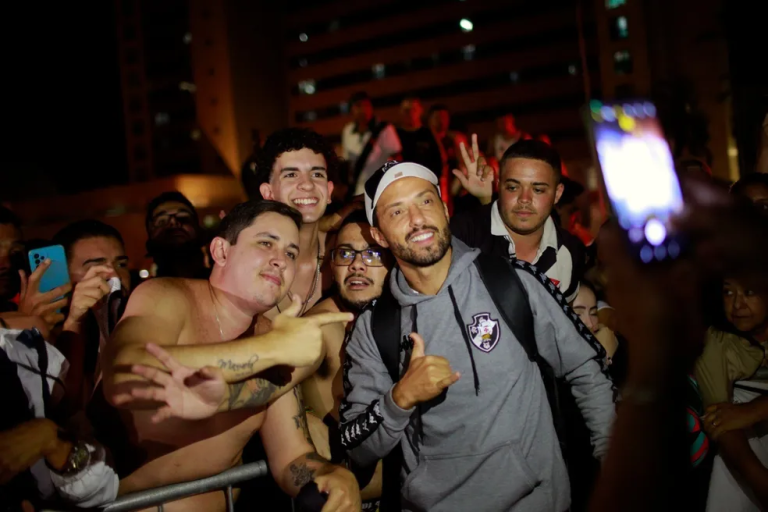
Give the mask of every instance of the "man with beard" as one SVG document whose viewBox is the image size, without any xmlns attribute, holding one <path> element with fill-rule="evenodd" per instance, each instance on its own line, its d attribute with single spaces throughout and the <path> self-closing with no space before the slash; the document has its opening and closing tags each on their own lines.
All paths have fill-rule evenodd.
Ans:
<svg viewBox="0 0 768 512">
<path fill-rule="evenodd" d="M 569 483 L 540 370 L 504 318 L 508 312 L 499 310 L 480 274 L 479 253 L 451 236 L 446 208 L 440 199 L 437 177 L 427 169 L 411 162 L 385 166 L 366 183 L 366 212 L 371 223 L 371 236 L 382 246 L 390 249 L 397 262 L 376 305 L 360 314 L 348 344 L 344 378 L 345 398 L 340 407 L 342 444 L 354 462 L 365 468 L 395 450 L 401 450 L 401 464 L 393 469 L 399 474 L 401 510 L 530 510 L 559 512 L 570 507 Z M 497 277 L 518 280 L 532 313 L 531 326 L 540 358 L 546 360 L 556 376 L 566 378 L 589 428 L 596 458 L 605 455 L 614 414 L 612 384 L 601 370 L 603 350 L 545 277 L 524 261 L 508 266 L 503 259 L 482 256 L 483 261 L 500 263 L 508 274 Z M 400 308 L 400 323 L 386 340 L 375 337 L 373 320 L 384 304 Z M 379 348 L 390 342 L 399 363 L 394 370 L 385 363 Z M 388 485 L 392 458 L 384 462 L 384 502 L 391 505 Z"/>
<path fill-rule="evenodd" d="M 205 254 L 201 237 L 201 229 L 197 212 L 188 198 L 178 191 L 163 192 L 147 205 L 146 226 L 148 236 L 147 247 L 148 255 L 152 257 L 156 266 L 156 277 L 207 278 L 210 272 L 205 263 Z"/>
<path fill-rule="evenodd" d="M 219 234 L 211 243 L 211 253 L 215 264 L 209 280 L 165 278 L 146 281 L 133 292 L 123 317 L 104 353 L 104 395 L 115 405 L 131 409 L 125 424 L 136 430 L 132 438 L 136 453 L 144 456 L 141 467 L 121 481 L 121 489 L 126 492 L 212 476 L 239 464 L 245 444 L 258 430 L 261 434 L 272 474 L 285 493 L 295 496 L 304 485 L 314 480 L 321 491 L 328 493 L 328 510 L 352 510 L 359 505 L 359 491 L 353 475 L 317 456 L 309 439 L 300 392 L 268 380 L 263 371 L 278 366 L 301 367 L 313 365 L 320 357 L 322 342 L 321 326 L 327 323 L 351 321 L 350 313 L 329 313 L 308 319 L 296 318 L 300 305 L 298 299 L 274 321 L 272 332 L 259 336 L 251 336 L 256 318 L 272 308 L 288 292 L 295 274 L 301 218 L 295 210 L 274 201 L 254 201 L 236 206 L 221 222 Z M 165 506 L 165 510 L 225 510 L 223 491 L 191 497 Z M 269 406 L 232 411 L 256 401 Z M 149 388 L 142 377 L 155 385 Z"/>
<path fill-rule="evenodd" d="M 306 316 L 329 312 L 351 312 L 357 317 L 366 305 L 379 297 L 392 263 L 389 251 L 380 246 L 370 235 L 370 226 L 363 212 L 355 212 L 346 219 L 337 236 L 336 245 L 331 254 L 331 262 L 334 280 L 338 293 L 316 305 Z M 340 463 L 346 460 L 346 455 L 339 443 L 338 427 L 339 417 L 338 407 L 343 397 L 341 369 L 344 365 L 345 345 L 353 324 L 349 323 L 346 327 L 339 323 L 323 326 L 325 357 L 314 375 L 302 382 L 304 401 L 309 413 L 310 427 L 315 444 L 321 454 L 328 454 L 332 462 Z M 380 470 L 368 484 L 371 474 L 361 477 L 362 499 L 374 500 L 379 497 L 381 489 Z"/>
<path fill-rule="evenodd" d="M 465 188 L 485 205 L 475 211 L 456 216 L 451 221 L 451 233 L 469 246 L 507 258 L 515 258 L 533 264 L 556 284 L 570 302 L 578 292 L 578 284 L 583 275 L 585 263 L 585 248 L 579 239 L 557 225 L 551 217 L 553 209 L 563 194 L 561 159 L 556 150 L 544 142 L 535 140 L 521 140 L 506 149 L 500 162 L 499 199 L 492 202 L 493 186 L 493 171 L 479 155 L 476 136 L 473 134 L 471 153 L 462 145 L 460 149 L 468 173 L 454 172 Z"/>
</svg>

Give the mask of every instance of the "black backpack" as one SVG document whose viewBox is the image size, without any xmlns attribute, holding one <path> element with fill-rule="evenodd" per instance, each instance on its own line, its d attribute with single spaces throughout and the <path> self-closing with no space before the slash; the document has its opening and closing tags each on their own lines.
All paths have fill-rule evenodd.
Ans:
<svg viewBox="0 0 768 512">
<path fill-rule="evenodd" d="M 535 362 L 539 367 L 552 411 L 554 423 L 561 449 L 565 459 L 565 427 L 560 409 L 560 385 L 552 367 L 539 354 L 534 334 L 533 317 L 530 307 L 527 293 L 519 277 L 509 261 L 492 254 L 481 253 L 474 262 L 481 278 L 503 320 L 513 333 L 524 349 L 529 360 Z M 393 381 L 398 382 L 401 376 L 399 367 L 400 351 L 406 343 L 401 343 L 401 308 L 392 294 L 389 287 L 385 285 L 381 297 L 374 303 L 372 317 L 372 332 L 383 361 Z M 403 454 L 399 443 L 383 461 L 383 483 L 381 505 L 381 512 L 400 511 L 400 475 Z"/>
</svg>

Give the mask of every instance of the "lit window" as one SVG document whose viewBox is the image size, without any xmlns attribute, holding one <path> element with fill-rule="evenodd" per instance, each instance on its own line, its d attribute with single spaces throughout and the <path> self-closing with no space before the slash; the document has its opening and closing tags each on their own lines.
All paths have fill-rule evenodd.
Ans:
<svg viewBox="0 0 768 512">
<path fill-rule="evenodd" d="M 302 67 L 307 67 L 308 65 L 308 60 L 305 58 L 303 58 L 299 60 L 299 66 Z"/>
<path fill-rule="evenodd" d="M 160 126 L 168 124 L 170 119 L 169 114 L 165 112 L 158 112 L 155 116 L 155 125 Z"/>
<path fill-rule="evenodd" d="M 460 20 L 459 25 L 462 31 L 466 33 L 467 32 L 471 32 L 473 29 L 473 23 L 468 19 L 465 18 Z"/>
<path fill-rule="evenodd" d="M 183 42 L 186 44 L 190 44 L 192 40 L 192 36 L 190 32 L 187 32 L 183 37 Z"/>
<path fill-rule="evenodd" d="M 616 74 L 631 74 L 633 69 L 632 58 L 630 52 L 626 50 L 614 52 L 614 70 Z"/>
<path fill-rule="evenodd" d="M 618 40 L 626 39 L 629 37 L 628 28 L 628 22 L 626 16 L 620 16 L 611 19 L 609 30 L 611 39 L 615 41 Z"/>
<path fill-rule="evenodd" d="M 339 105 L 339 109 L 340 113 L 345 114 L 347 114 L 349 111 L 349 103 L 347 102 L 341 102 Z"/>
<path fill-rule="evenodd" d="M 200 139 L 202 134 L 200 129 L 196 129 L 198 128 L 194 129 L 190 132 L 190 136 L 192 140 L 198 140 Z"/>
<path fill-rule="evenodd" d="M 575 76 L 578 72 L 578 68 L 576 64 L 570 64 L 568 67 L 568 71 L 569 75 Z"/>
<path fill-rule="evenodd" d="M 519 72 L 515 71 L 513 71 L 509 73 L 509 76 L 510 82 L 514 83 L 518 83 L 520 79 L 520 77 Z"/>
<path fill-rule="evenodd" d="M 300 33 L 299 36 L 299 40 L 302 42 L 307 42 L 308 40 L 308 35 L 305 33 Z"/>
<path fill-rule="evenodd" d="M 304 120 L 307 121 L 315 121 L 317 118 L 317 113 L 314 111 L 308 111 L 304 113 Z"/>
<path fill-rule="evenodd" d="M 316 93 L 316 85 L 315 80 L 305 80 L 299 82 L 298 87 L 301 94 L 310 95 Z"/>
<path fill-rule="evenodd" d="M 463 57 L 465 61 L 469 61 L 474 60 L 476 48 L 475 45 L 467 45 L 462 48 Z"/>
<path fill-rule="evenodd" d="M 615 9 L 624 5 L 626 5 L 626 0 L 606 0 L 606 8 L 609 9 Z"/>
<path fill-rule="evenodd" d="M 372 73 L 374 78 L 377 79 L 383 79 L 386 75 L 386 67 L 383 63 L 378 63 L 372 66 Z"/>
</svg>

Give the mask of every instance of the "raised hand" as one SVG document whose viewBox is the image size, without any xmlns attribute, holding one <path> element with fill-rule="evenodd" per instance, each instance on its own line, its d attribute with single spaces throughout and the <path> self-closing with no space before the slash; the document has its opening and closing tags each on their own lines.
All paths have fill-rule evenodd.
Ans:
<svg viewBox="0 0 768 512">
<path fill-rule="evenodd" d="M 110 287 L 107 281 L 108 278 L 115 275 L 114 270 L 110 267 L 101 265 L 92 267 L 87 271 L 83 279 L 75 285 L 71 301 L 68 315 L 64 325 L 64 330 L 77 330 L 79 326 L 88 310 L 92 308 L 110 293 Z"/>
<path fill-rule="evenodd" d="M 354 316 L 350 313 L 324 313 L 307 317 L 297 317 L 302 307 L 300 298 L 293 294 L 291 306 L 274 318 L 272 333 L 280 343 L 277 349 L 278 354 L 275 359 L 278 364 L 299 367 L 311 366 L 318 362 L 324 353 L 322 327 L 329 324 L 337 322 L 345 323 L 353 320 Z"/>
<path fill-rule="evenodd" d="M 452 370 L 448 360 L 440 356 L 426 356 L 424 342 L 420 335 L 416 333 L 411 333 L 410 338 L 414 342 L 408 369 L 392 391 L 392 395 L 396 404 L 403 409 L 410 409 L 416 405 L 425 402 L 434 398 L 460 379 L 460 373 Z"/>
<path fill-rule="evenodd" d="M 21 283 L 20 292 L 19 312 L 31 316 L 39 316 L 51 330 L 57 324 L 64 320 L 64 315 L 56 311 L 67 306 L 69 299 L 65 298 L 51 302 L 72 290 L 71 284 L 63 285 L 44 293 L 39 292 L 40 280 L 51 264 L 51 260 L 44 260 L 28 278 L 24 270 L 19 270 Z"/>
<path fill-rule="evenodd" d="M 170 373 L 156 368 L 142 365 L 134 365 L 131 369 L 132 373 L 139 375 L 157 386 L 143 388 L 133 387 L 128 395 L 122 395 L 114 399 L 116 405 L 121 405 L 136 400 L 149 400 L 166 404 L 157 410 L 152 419 L 155 424 L 172 417 L 193 420 L 208 418 L 219 411 L 226 397 L 228 386 L 219 368 L 207 366 L 199 370 L 182 365 L 167 352 L 157 345 L 150 343 L 146 346 L 147 352 L 157 358 Z"/>
<path fill-rule="evenodd" d="M 464 165 L 467 170 L 466 174 L 460 170 L 454 169 L 453 174 L 459 181 L 464 188 L 473 196 L 479 199 L 483 204 L 487 204 L 491 201 L 493 193 L 493 182 L 494 174 L 493 169 L 480 154 L 477 141 L 477 135 L 472 133 L 472 140 L 471 155 L 462 141 L 459 146 Z"/>
</svg>

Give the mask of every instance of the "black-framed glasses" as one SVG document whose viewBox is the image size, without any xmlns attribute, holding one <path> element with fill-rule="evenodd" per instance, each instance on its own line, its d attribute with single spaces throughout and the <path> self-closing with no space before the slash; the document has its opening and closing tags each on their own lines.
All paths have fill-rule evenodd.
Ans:
<svg viewBox="0 0 768 512">
<path fill-rule="evenodd" d="M 366 266 L 375 267 L 383 266 L 385 257 L 383 248 L 368 248 L 360 251 L 346 247 L 341 248 L 337 248 L 332 251 L 332 258 L 334 265 L 341 266 L 350 266 L 355 260 L 359 253 L 363 262 Z"/>
<path fill-rule="evenodd" d="M 175 212 L 161 212 L 152 219 L 152 225 L 156 228 L 161 228 L 167 226 L 170 222 L 172 217 L 179 225 L 190 224 L 193 222 L 193 214 L 186 210 L 182 210 Z"/>
</svg>

